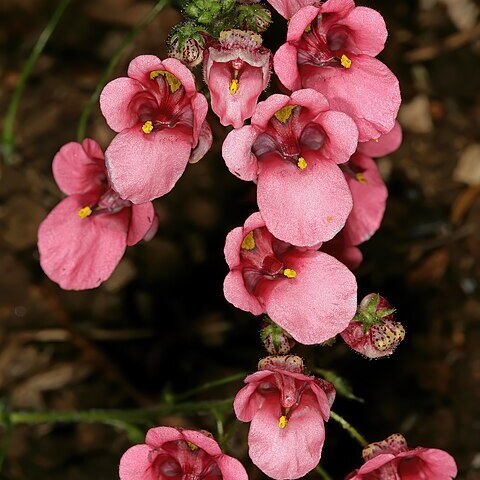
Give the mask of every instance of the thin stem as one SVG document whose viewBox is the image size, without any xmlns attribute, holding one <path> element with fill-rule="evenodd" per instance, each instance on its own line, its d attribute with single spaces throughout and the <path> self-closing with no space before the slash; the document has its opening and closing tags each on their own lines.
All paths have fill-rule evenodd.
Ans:
<svg viewBox="0 0 480 480">
<path fill-rule="evenodd" d="M 125 37 L 122 42 L 113 54 L 107 67 L 102 74 L 97 84 L 95 89 L 83 110 L 80 117 L 77 128 L 77 139 L 80 143 L 85 137 L 86 130 L 88 121 L 94 106 L 97 102 L 103 88 L 112 74 L 123 53 L 126 48 L 135 38 L 142 29 L 148 25 L 169 2 L 169 0 L 159 0 L 148 14 L 135 25 Z"/>
<path fill-rule="evenodd" d="M 55 29 L 64 12 L 71 0 L 62 0 L 58 5 L 47 25 L 41 33 L 30 54 L 22 70 L 21 75 L 10 100 L 4 120 L 2 136 L 2 146 L 5 162 L 11 164 L 15 145 L 14 136 L 14 126 L 16 115 L 21 98 L 26 87 L 26 84 L 32 70 L 50 37 Z"/>
<path fill-rule="evenodd" d="M 315 470 L 316 470 L 316 472 L 320 474 L 321 478 L 324 480 L 333 480 L 333 478 L 329 475 L 327 471 L 325 471 L 321 465 L 318 465 Z"/>
<path fill-rule="evenodd" d="M 57 411 L 35 412 L 21 411 L 11 412 L 8 416 L 9 421 L 12 425 L 21 424 L 32 424 L 51 423 L 92 422 L 112 424 L 114 422 L 124 422 L 133 424 L 138 423 L 149 423 L 159 417 L 169 415 L 176 413 L 191 413 L 198 414 L 207 413 L 215 409 L 231 408 L 233 400 L 231 397 L 227 399 L 183 403 L 175 405 L 167 405 L 148 408 L 129 410 L 98 410 L 76 411 Z"/>
<path fill-rule="evenodd" d="M 330 415 L 332 419 L 339 423 L 351 436 L 353 438 L 363 447 L 367 445 L 368 441 L 349 423 L 342 417 L 334 412 L 330 410 Z"/>
<path fill-rule="evenodd" d="M 184 393 L 175 396 L 175 401 L 184 400 L 194 395 L 226 384 L 234 382 L 245 377 L 246 373 L 242 372 L 217 380 L 211 381 L 212 382 L 207 382 L 200 386 L 194 388 Z"/>
<path fill-rule="evenodd" d="M 0 445 L 0 472 L 2 471 L 4 463 L 5 463 L 7 456 L 11 440 L 12 424 L 7 408 L 4 403 L 0 401 L 0 417 L 2 422 L 3 428 L 3 439 Z"/>
</svg>

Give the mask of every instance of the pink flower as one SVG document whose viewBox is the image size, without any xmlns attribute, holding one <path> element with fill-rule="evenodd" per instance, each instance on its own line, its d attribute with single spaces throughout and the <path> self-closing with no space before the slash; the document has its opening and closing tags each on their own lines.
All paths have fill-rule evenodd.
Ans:
<svg viewBox="0 0 480 480">
<path fill-rule="evenodd" d="M 378 140 L 359 144 L 357 151 L 342 167 L 353 198 L 353 208 L 342 231 L 346 243 L 350 245 L 358 245 L 369 239 L 379 228 L 384 215 L 388 193 L 387 189 L 376 164 L 372 158 L 387 155 L 398 148 L 402 139 L 402 131 L 397 121 L 395 127 L 387 134 L 380 136 Z"/>
<path fill-rule="evenodd" d="M 210 46 L 204 53 L 204 76 L 211 94 L 211 103 L 212 109 L 217 115 L 224 126 L 232 125 L 235 129 L 241 127 L 246 119 L 252 116 L 259 96 L 266 87 L 270 77 L 271 59 L 272 55 L 270 51 L 262 46 L 262 39 L 260 35 L 253 32 L 234 29 L 221 32 L 218 42 Z"/>
<path fill-rule="evenodd" d="M 133 446 L 125 452 L 120 461 L 119 474 L 121 480 L 248 480 L 247 474 L 241 463 L 234 458 L 223 454 L 219 446 L 210 433 L 204 431 L 184 430 L 179 428 L 165 427 L 158 427 L 148 430 L 146 437 L 146 443 Z"/>
<path fill-rule="evenodd" d="M 274 68 L 280 80 L 288 89 L 313 88 L 322 93 L 327 97 L 332 109 L 345 112 L 354 119 L 359 130 L 359 140 L 363 142 L 380 136 L 393 128 L 401 100 L 398 81 L 388 68 L 374 57 L 383 50 L 387 35 L 385 23 L 381 15 L 374 10 L 364 7 L 355 7 L 353 0 L 329 0 L 319 6 L 307 6 L 302 8 L 290 19 L 287 36 L 287 42 L 279 48 L 274 58 Z"/>
<path fill-rule="evenodd" d="M 346 228 L 344 228 L 331 240 L 323 244 L 322 245 L 322 251 L 334 257 L 345 265 L 351 270 L 357 269 L 363 261 L 363 256 L 359 248 L 349 243 L 344 234 Z"/>
<path fill-rule="evenodd" d="M 153 55 L 144 55 L 136 58 L 129 64 L 128 77 L 117 78 L 106 85 L 100 97 L 100 107 L 110 128 L 119 133 L 112 141 L 105 153 L 108 172 L 112 186 L 119 194 L 121 198 L 129 200 L 134 203 L 143 203 L 168 193 L 183 173 L 188 162 L 193 163 L 201 159 L 211 146 L 212 134 L 209 126 L 205 119 L 208 107 L 205 97 L 196 91 L 195 80 L 189 69 L 176 59 L 170 58 L 163 61 Z"/>
<path fill-rule="evenodd" d="M 410 450 L 404 437 L 399 434 L 393 434 L 385 440 L 370 444 L 364 448 L 362 455 L 365 462 L 363 466 L 346 477 L 346 480 L 441 480 L 449 480 L 455 478 L 457 474 L 457 468 L 454 460 L 447 452 L 437 449 L 418 447 Z"/>
<path fill-rule="evenodd" d="M 254 213 L 246 221 L 243 227 L 237 227 L 228 234 L 225 246 L 225 257 L 230 269 L 224 283 L 224 292 L 226 299 L 236 307 L 256 315 L 267 313 L 274 322 L 284 329 L 297 341 L 304 344 L 316 344 L 328 340 L 345 329 L 356 312 L 356 281 L 354 275 L 341 263 L 325 253 L 307 249 L 298 248 L 277 239 L 268 231 L 259 213 Z"/>
<path fill-rule="evenodd" d="M 252 118 L 251 124 L 229 133 L 223 145 L 223 156 L 230 171 L 244 180 L 257 181 L 257 199 L 260 211 L 268 228 L 277 238 L 298 246 L 312 246 L 332 238 L 343 227 L 352 207 L 350 190 L 338 164 L 345 163 L 357 148 L 358 133 L 353 120 L 343 113 L 331 111 L 325 96 L 311 89 L 298 90 L 290 96 L 276 94 L 259 103 Z"/>
<path fill-rule="evenodd" d="M 354 350 L 369 358 L 378 358 L 391 355 L 399 344 L 402 342 L 405 336 L 405 330 L 401 323 L 395 321 L 394 316 L 395 310 L 384 297 L 372 293 L 363 298 L 359 306 L 357 313 L 346 329 L 341 334 L 343 340 Z"/>
<path fill-rule="evenodd" d="M 300 478 L 316 467 L 319 462 L 325 437 L 324 421 L 328 420 L 331 406 L 335 397 L 334 387 L 328 382 L 304 374 L 303 362 L 300 357 L 290 355 L 281 357 L 266 357 L 259 362 L 258 371 L 245 378 L 246 385 L 237 394 L 234 401 L 234 408 L 237 418 L 244 422 L 251 422 L 248 438 L 249 454 L 254 464 L 266 474 L 276 480 L 293 479 Z"/>
<path fill-rule="evenodd" d="M 152 238 L 159 224 L 151 202 L 133 206 L 129 201 L 122 200 L 116 192 L 112 190 L 108 184 L 102 150 L 96 142 L 87 138 L 82 144 L 72 142 L 63 146 L 53 159 L 53 173 L 58 186 L 68 197 L 64 199 L 55 207 L 41 224 L 38 233 L 38 245 L 40 256 L 40 263 L 47 276 L 65 289 L 78 290 L 95 288 L 109 277 L 122 257 L 127 246 L 133 245 L 144 239 Z"/>
</svg>

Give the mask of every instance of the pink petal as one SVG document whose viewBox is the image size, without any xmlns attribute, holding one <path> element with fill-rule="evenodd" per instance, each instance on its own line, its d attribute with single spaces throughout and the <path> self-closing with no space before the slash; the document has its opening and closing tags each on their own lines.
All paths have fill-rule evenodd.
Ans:
<svg viewBox="0 0 480 480">
<path fill-rule="evenodd" d="M 272 377 L 272 372 L 267 370 L 268 371 L 258 371 L 248 376 L 245 380 L 246 385 L 236 394 L 234 401 L 234 408 L 235 414 L 240 421 L 245 422 L 250 422 L 257 411 L 263 404 L 265 400 L 265 395 L 259 394 L 256 391 L 262 381 L 268 381 L 268 377 Z"/>
<path fill-rule="evenodd" d="M 369 460 L 363 465 L 359 468 L 358 473 L 359 478 L 363 478 L 361 476 L 372 472 L 379 469 L 393 460 L 395 460 L 396 456 L 392 454 L 380 454 L 375 457 Z"/>
<path fill-rule="evenodd" d="M 138 116 L 136 111 L 130 108 L 130 103 L 135 95 L 145 90 L 145 88 L 140 82 L 135 79 L 124 77 L 120 77 L 108 83 L 104 88 L 100 96 L 100 106 L 102 113 L 111 129 L 118 132 L 131 127 L 138 123 Z"/>
<path fill-rule="evenodd" d="M 116 214 L 101 214 L 83 218 L 78 217 L 78 211 L 85 206 L 95 203 L 97 196 L 89 194 L 68 196 L 57 205 L 40 225 L 38 235 L 38 246 L 40 254 L 40 265 L 49 278 L 60 285 L 63 289 L 76 290 L 95 288 L 109 277 L 122 257 L 126 247 L 127 231 L 129 219 L 129 210 L 125 209 Z"/>
<path fill-rule="evenodd" d="M 230 132 L 225 139 L 222 148 L 222 154 L 225 162 L 231 173 L 244 180 L 249 181 L 257 179 L 258 165 L 256 157 L 251 151 L 252 146 L 259 134 L 258 129 L 252 125 L 246 125 L 239 129 L 235 129 Z"/>
<path fill-rule="evenodd" d="M 148 135 L 143 133 L 140 128 L 136 127 L 117 134 L 106 151 L 106 164 L 112 186 L 122 198 L 137 203 L 144 203 L 166 194 L 171 190 L 186 168 L 191 152 L 191 136 L 179 127 L 155 131 Z"/>
<path fill-rule="evenodd" d="M 238 270 L 232 270 L 227 275 L 224 281 L 223 289 L 226 300 L 241 310 L 247 311 L 255 315 L 259 315 L 265 312 L 265 308 L 260 304 L 256 297 L 249 293 L 246 288 L 242 272 Z"/>
<path fill-rule="evenodd" d="M 252 116 L 251 123 L 257 127 L 261 130 L 264 130 L 267 126 L 268 123 L 275 113 L 282 108 L 290 103 L 290 97 L 286 95 L 278 94 L 274 94 L 269 96 L 265 101 L 259 102 L 255 110 L 255 112 Z"/>
<path fill-rule="evenodd" d="M 247 65 L 239 78 L 239 86 L 236 94 L 230 94 L 229 88 L 232 77 L 231 71 L 228 65 L 224 63 L 214 62 L 211 68 L 207 81 L 211 95 L 211 105 L 212 109 L 218 116 L 222 125 L 226 126 L 231 125 L 235 128 L 240 128 L 246 119 L 251 117 L 255 109 L 258 98 L 264 87 L 264 81 L 262 69 L 258 67 Z"/>
<path fill-rule="evenodd" d="M 199 95 L 204 98 L 204 96 L 197 93 L 197 90 L 195 82 L 195 78 L 191 71 L 180 61 L 176 59 L 172 58 L 168 58 L 162 61 L 163 66 L 166 70 L 175 75 L 175 76 L 182 84 L 188 96 Z M 200 123 L 203 123 L 204 117 Z"/>
<path fill-rule="evenodd" d="M 217 464 L 221 471 L 223 480 L 248 480 L 248 476 L 242 464 L 238 460 L 225 454 L 220 456 L 217 460 Z"/>
<path fill-rule="evenodd" d="M 325 132 L 327 139 L 321 151 L 322 156 L 336 163 L 344 163 L 355 153 L 358 143 L 358 130 L 353 120 L 347 115 L 341 112 L 327 111 L 319 115 L 316 120 L 316 123 L 320 124 Z"/>
<path fill-rule="evenodd" d="M 102 160 L 102 164 L 104 159 L 104 154 L 102 149 L 98 143 L 94 140 L 89 138 L 85 138 L 82 142 L 82 146 L 86 153 L 90 158 L 95 159 Z"/>
<path fill-rule="evenodd" d="M 352 117 L 355 121 L 359 130 L 359 141 L 364 142 L 388 132 L 393 128 L 401 100 L 398 81 L 394 74 L 382 63 L 376 59 L 363 55 L 352 57 L 352 66 L 348 69 L 329 67 L 316 67 L 309 65 L 304 65 L 301 69 L 302 82 L 305 87 L 314 88 L 322 93 L 328 98 L 332 109 L 344 112 Z"/>
<path fill-rule="evenodd" d="M 289 43 L 285 43 L 276 51 L 273 62 L 274 66 L 274 70 L 282 84 L 288 89 L 292 91 L 298 90 L 302 87 L 302 83 L 297 62 L 297 48 L 293 45 Z M 304 86 L 308 86 L 305 83 Z"/>
<path fill-rule="evenodd" d="M 376 140 L 372 140 L 358 145 L 358 150 L 365 155 L 376 158 L 377 157 L 382 157 L 391 153 L 397 150 L 401 144 L 403 135 L 400 124 L 396 120 L 395 125 L 391 131 L 381 136 Z"/>
<path fill-rule="evenodd" d="M 336 13 L 340 15 L 346 15 L 349 11 L 355 7 L 355 2 L 352 0 L 327 0 L 321 7 L 321 13 Z"/>
<path fill-rule="evenodd" d="M 290 19 L 297 11 L 306 6 L 315 4 L 318 0 L 267 0 L 270 5 L 281 15 L 286 19 Z"/>
<path fill-rule="evenodd" d="M 351 159 L 351 164 L 361 170 L 364 176 L 365 182 L 361 182 L 347 174 L 346 178 L 352 194 L 353 200 L 353 208 L 347 220 L 344 231 L 344 235 L 346 243 L 352 245 L 358 245 L 369 239 L 379 228 L 384 215 L 388 193 L 387 189 L 376 164 L 372 159 L 357 152 Z"/>
<path fill-rule="evenodd" d="M 302 89 L 296 91 L 292 93 L 291 98 L 290 104 L 295 105 L 299 105 L 307 108 L 314 117 L 322 112 L 326 112 L 330 109 L 328 100 L 325 96 L 313 89 Z"/>
<path fill-rule="evenodd" d="M 305 31 L 308 25 L 318 16 L 320 12 L 320 8 L 315 6 L 306 6 L 294 14 L 290 20 L 288 25 L 287 38 L 286 37 L 287 42 L 292 43 L 297 42 L 301 38 Z"/>
<path fill-rule="evenodd" d="M 359 267 L 363 259 L 362 254 L 358 247 L 346 243 L 344 235 L 345 228 L 331 240 L 322 245 L 322 251 L 332 256 L 348 267 L 350 270 L 354 270 Z"/>
<path fill-rule="evenodd" d="M 120 480 L 158 480 L 158 477 L 151 468 L 151 454 L 152 450 L 150 446 L 145 444 L 136 445 L 128 449 L 122 456 L 120 461 L 119 472 Z"/>
<path fill-rule="evenodd" d="M 210 149 L 213 141 L 212 131 L 207 121 L 205 119 L 200 129 L 198 138 L 198 142 L 196 146 L 192 151 L 190 156 L 189 163 L 193 164 L 196 163 L 202 159 Z"/>
<path fill-rule="evenodd" d="M 148 88 L 151 84 L 150 73 L 156 70 L 162 70 L 166 69 L 161 60 L 157 57 L 153 55 L 140 55 L 133 59 L 130 63 L 128 67 L 128 77 L 129 77 L 138 81 Z"/>
<path fill-rule="evenodd" d="M 185 440 L 192 443 L 202 449 L 211 456 L 215 456 L 222 455 L 222 452 L 218 444 L 215 439 L 206 435 L 200 431 L 190 430 L 182 430 L 181 433 Z"/>
<path fill-rule="evenodd" d="M 293 410 L 285 428 L 280 428 L 278 424 L 281 413 L 278 399 L 271 398 L 264 403 L 252 420 L 248 437 L 249 453 L 252 462 L 268 476 L 277 480 L 296 479 L 302 477 L 315 467 L 319 462 L 325 437 L 324 423 L 315 401 L 311 394 L 305 393 L 302 397 L 300 405 Z"/>
<path fill-rule="evenodd" d="M 106 172 L 105 165 L 100 147 L 92 140 L 88 139 L 90 143 L 82 144 L 75 142 L 71 142 L 63 145 L 54 157 L 52 167 L 54 177 L 60 189 L 67 195 L 74 194 L 80 194 L 90 192 L 100 195 L 106 187 Z M 95 151 L 96 155 L 101 154 L 101 156 L 92 157 L 84 148 L 83 144 L 86 144 L 89 151 Z"/>
<path fill-rule="evenodd" d="M 420 447 L 410 451 L 400 453 L 396 458 L 403 458 L 415 455 L 425 462 L 428 472 L 424 480 L 449 480 L 457 476 L 457 467 L 454 459 L 451 455 L 444 451 L 439 449 L 425 448 Z"/>
<path fill-rule="evenodd" d="M 142 240 L 150 229 L 155 220 L 155 212 L 151 201 L 143 204 L 132 205 L 130 222 L 128 230 L 127 243 L 128 247 L 134 245 Z"/>
<path fill-rule="evenodd" d="M 346 26 L 349 30 L 349 37 L 348 42 L 344 49 L 348 52 L 355 54 L 365 54 L 373 57 L 379 54 L 383 50 L 388 34 L 385 22 L 381 14 L 373 9 L 365 7 L 355 7 L 345 17 L 339 20 L 336 24 Z"/>
<path fill-rule="evenodd" d="M 356 312 L 356 295 L 357 287 L 354 275 L 342 264 L 332 257 L 321 252 L 311 252 L 302 256 L 297 254 L 289 259 L 285 266 L 296 271 L 296 278 L 275 282 L 270 291 L 265 296 L 264 300 L 267 314 L 278 324 L 292 335 L 294 339 L 303 344 L 316 344 L 321 343 L 333 337 L 345 329 Z"/>
<path fill-rule="evenodd" d="M 312 246 L 320 242 L 326 241 L 334 237 L 343 227 L 352 207 L 352 200 L 349 188 L 342 172 L 335 163 L 315 157 L 311 154 L 305 156 L 307 167 L 302 171 L 295 165 L 274 154 L 259 161 L 259 171 L 257 195 L 257 199 L 260 211 L 268 229 L 273 235 L 279 239 L 298 246 Z"/>
<path fill-rule="evenodd" d="M 193 145 L 196 146 L 199 141 L 199 137 L 202 133 L 202 128 L 205 129 L 205 121 L 208 111 L 208 104 L 206 99 L 203 94 L 198 93 L 193 96 L 191 103 L 193 111 L 194 120 L 193 125 Z M 202 135 L 208 134 L 208 131 L 204 131 Z M 207 126 L 209 128 L 208 123 Z M 211 130 L 210 135 L 211 137 Z"/>
<path fill-rule="evenodd" d="M 160 448 L 164 443 L 184 439 L 181 431 L 176 428 L 170 427 L 166 427 L 162 426 L 149 429 L 146 435 L 146 442 L 150 447 Z"/>
</svg>

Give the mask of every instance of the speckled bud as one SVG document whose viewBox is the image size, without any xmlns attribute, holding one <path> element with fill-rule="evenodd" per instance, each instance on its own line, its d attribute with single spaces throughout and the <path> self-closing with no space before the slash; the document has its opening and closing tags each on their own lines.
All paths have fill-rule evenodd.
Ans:
<svg viewBox="0 0 480 480">
<path fill-rule="evenodd" d="M 302 358 L 295 355 L 285 355 L 281 356 L 269 356 L 261 359 L 258 364 L 258 370 L 283 370 L 288 371 L 294 373 L 304 373 L 304 366 Z"/>
<path fill-rule="evenodd" d="M 268 353 L 272 355 L 285 355 L 289 353 L 291 349 L 295 344 L 295 342 L 291 336 L 280 327 L 274 323 L 267 317 L 265 322 L 263 323 L 260 335 L 263 344 Z"/>
<path fill-rule="evenodd" d="M 187 67 L 192 68 L 200 64 L 203 60 L 203 48 L 198 41 L 192 38 L 189 38 L 183 43 L 183 47 L 181 47 L 180 41 L 177 39 L 171 43 L 171 46 L 169 52 L 169 56 L 177 59 L 183 62 Z"/>
<path fill-rule="evenodd" d="M 396 348 L 405 337 L 405 330 L 402 324 L 394 320 L 394 310 L 386 299 L 377 294 L 372 293 L 366 296 L 361 302 L 354 318 L 347 328 L 341 334 L 343 340 L 354 350 L 364 355 L 369 358 L 378 358 L 391 355 Z"/>
</svg>

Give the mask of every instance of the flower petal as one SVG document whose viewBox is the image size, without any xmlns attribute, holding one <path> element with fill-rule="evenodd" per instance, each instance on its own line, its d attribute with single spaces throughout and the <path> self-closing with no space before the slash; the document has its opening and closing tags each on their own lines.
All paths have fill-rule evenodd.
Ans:
<svg viewBox="0 0 480 480">
<path fill-rule="evenodd" d="M 97 196 L 89 194 L 85 195 L 73 195 L 61 201 L 50 213 L 40 226 L 38 234 L 38 246 L 40 254 L 40 265 L 49 278 L 59 284 L 63 289 L 78 290 L 95 288 L 109 277 L 122 257 L 126 247 L 127 231 L 130 213 L 127 208 L 116 214 L 94 214 L 86 218 L 80 218 L 77 213 L 81 208 L 95 203 Z"/>
<path fill-rule="evenodd" d="M 202 159 L 210 149 L 213 141 L 212 131 L 208 123 L 205 119 L 200 129 L 198 138 L 198 142 L 195 147 L 192 151 L 188 162 L 192 164 L 196 163 Z"/>
<path fill-rule="evenodd" d="M 157 448 L 160 448 L 164 443 L 183 439 L 182 433 L 179 429 L 172 427 L 163 427 L 158 427 L 152 428 L 147 431 L 146 438 L 146 443 L 150 446 Z"/>
<path fill-rule="evenodd" d="M 128 247 L 134 245 L 142 240 L 150 229 L 155 220 L 155 212 L 151 201 L 143 204 L 132 205 L 131 210 L 131 216 L 128 230 L 127 243 Z"/>
<path fill-rule="evenodd" d="M 214 438 L 206 435 L 200 431 L 192 430 L 182 430 L 181 433 L 185 440 L 192 443 L 200 448 L 205 451 L 208 455 L 215 456 L 222 455 L 222 452 L 218 444 Z"/>
<path fill-rule="evenodd" d="M 149 445 L 143 444 L 135 445 L 127 450 L 120 459 L 119 474 L 120 480 L 157 480 L 158 476 L 152 468 L 151 457 L 152 449 Z"/>
<path fill-rule="evenodd" d="M 365 155 L 376 158 L 385 156 L 397 150 L 401 144 L 403 135 L 401 125 L 396 120 L 395 125 L 391 131 L 382 135 L 376 140 L 372 140 L 358 145 L 358 150 Z"/>
<path fill-rule="evenodd" d="M 108 172 L 112 186 L 122 198 L 137 203 L 145 203 L 168 193 L 173 187 L 185 170 L 191 153 L 191 136 L 179 127 L 155 131 L 147 135 L 136 127 L 122 132 L 115 137 L 107 149 L 105 156 Z"/>
<path fill-rule="evenodd" d="M 281 15 L 288 20 L 299 10 L 304 7 L 310 5 L 317 3 L 317 0 L 267 0 L 270 5 Z"/>
<path fill-rule="evenodd" d="M 138 81 L 148 88 L 151 83 L 150 74 L 152 71 L 165 69 L 164 65 L 163 65 L 161 60 L 157 56 L 151 55 L 141 55 L 134 58 L 130 63 L 128 67 L 128 77 L 129 77 Z"/>
<path fill-rule="evenodd" d="M 222 474 L 222 478 L 226 480 L 248 480 L 248 476 L 246 471 L 242 464 L 236 459 L 227 455 L 223 454 L 218 458 L 216 460 Z"/>
<path fill-rule="evenodd" d="M 246 288 L 242 272 L 238 270 L 232 270 L 227 275 L 224 281 L 224 285 L 223 287 L 226 300 L 236 307 L 249 312 L 255 315 L 259 315 L 265 312 L 264 307 L 259 302 L 256 297 L 249 293 Z"/>
<path fill-rule="evenodd" d="M 279 47 L 274 56 L 273 65 L 274 63 L 274 70 L 282 84 L 288 89 L 292 91 L 298 90 L 302 88 L 302 83 L 297 62 L 297 48 L 288 42 Z M 304 82 L 303 86 L 308 86 Z"/>
</svg>

